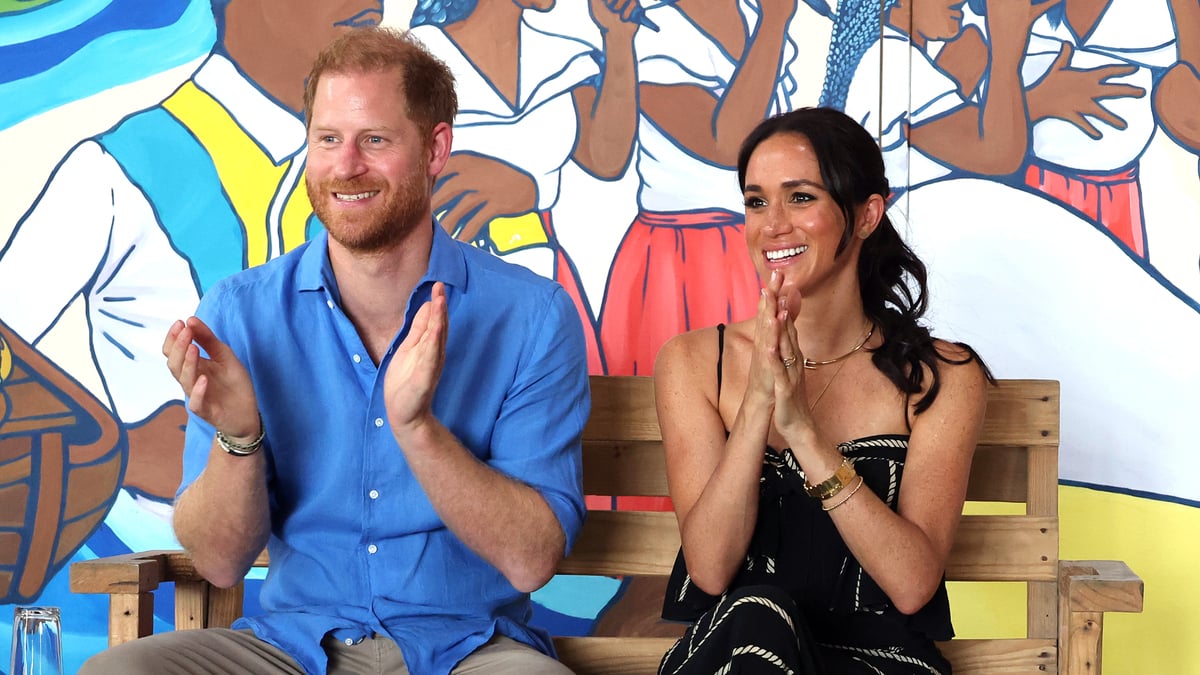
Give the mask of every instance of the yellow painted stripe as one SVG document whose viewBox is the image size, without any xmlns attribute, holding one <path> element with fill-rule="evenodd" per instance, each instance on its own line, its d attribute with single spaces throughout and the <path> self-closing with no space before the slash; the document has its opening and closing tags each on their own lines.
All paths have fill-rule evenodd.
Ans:
<svg viewBox="0 0 1200 675">
<path fill-rule="evenodd" d="M 291 251 L 306 240 L 307 221 L 312 213 L 312 207 L 305 188 L 305 182 L 302 176 L 285 203 L 282 221 L 282 242 L 283 252 Z"/>
<path fill-rule="evenodd" d="M 248 265 L 252 266 L 266 262 L 268 248 L 268 213 L 271 200 L 286 171 L 286 165 L 276 166 L 271 160 L 245 133 L 221 105 L 189 81 L 164 103 L 164 107 L 193 132 L 212 157 L 221 182 L 243 224 L 246 236 Z"/>
</svg>

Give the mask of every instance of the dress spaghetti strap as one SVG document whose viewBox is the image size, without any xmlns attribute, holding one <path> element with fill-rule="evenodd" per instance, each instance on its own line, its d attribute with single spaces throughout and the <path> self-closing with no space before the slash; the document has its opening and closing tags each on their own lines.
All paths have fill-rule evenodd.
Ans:
<svg viewBox="0 0 1200 675">
<path fill-rule="evenodd" d="M 723 352 L 725 324 L 721 323 L 717 324 L 718 338 L 718 353 L 717 370 L 716 374 L 717 378 L 717 399 L 719 402 L 722 384 L 723 366 Z"/>
</svg>

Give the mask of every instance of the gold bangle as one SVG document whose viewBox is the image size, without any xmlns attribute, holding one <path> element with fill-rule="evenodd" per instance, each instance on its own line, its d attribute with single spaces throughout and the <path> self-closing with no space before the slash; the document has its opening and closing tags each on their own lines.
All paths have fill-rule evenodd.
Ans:
<svg viewBox="0 0 1200 675">
<path fill-rule="evenodd" d="M 853 480 L 856 475 L 853 462 L 848 458 L 844 458 L 842 463 L 831 477 L 816 485 L 810 485 L 806 479 L 804 488 L 808 496 L 822 500 L 828 499 L 836 495 Z"/>
<path fill-rule="evenodd" d="M 849 490 L 848 494 L 841 500 L 831 506 L 826 507 L 823 503 L 822 505 L 822 510 L 828 512 L 834 510 L 848 501 L 861 487 L 865 481 L 861 475 L 859 475 L 857 484 Z"/>
</svg>

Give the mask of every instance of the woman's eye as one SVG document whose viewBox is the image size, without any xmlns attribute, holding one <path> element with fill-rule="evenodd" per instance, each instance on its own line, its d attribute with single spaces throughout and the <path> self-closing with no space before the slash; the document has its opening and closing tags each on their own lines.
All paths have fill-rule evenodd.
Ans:
<svg viewBox="0 0 1200 675">
<path fill-rule="evenodd" d="M 755 208 L 760 207 L 765 205 L 765 200 L 759 197 L 746 197 L 744 201 L 745 207 L 750 208 Z"/>
<path fill-rule="evenodd" d="M 798 192 L 792 194 L 791 199 L 792 202 L 806 202 L 810 201 L 814 199 L 813 195 Z"/>
</svg>

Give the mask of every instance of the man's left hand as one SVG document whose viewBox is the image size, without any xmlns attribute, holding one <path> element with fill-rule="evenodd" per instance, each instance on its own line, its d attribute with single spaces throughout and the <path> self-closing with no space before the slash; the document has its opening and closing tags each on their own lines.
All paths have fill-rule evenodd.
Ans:
<svg viewBox="0 0 1200 675">
<path fill-rule="evenodd" d="M 433 419 L 432 404 L 444 362 L 446 337 L 448 329 L 448 315 L 444 283 L 436 282 L 433 287 L 430 300 L 423 304 L 414 317 L 409 333 L 398 348 L 389 365 L 385 376 L 384 397 L 390 424 L 394 434 L 404 434 L 415 430 Z"/>
</svg>

